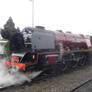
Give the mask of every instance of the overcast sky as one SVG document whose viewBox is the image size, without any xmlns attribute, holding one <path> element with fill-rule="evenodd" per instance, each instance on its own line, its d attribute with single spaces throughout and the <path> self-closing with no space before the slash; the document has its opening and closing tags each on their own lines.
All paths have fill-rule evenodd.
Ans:
<svg viewBox="0 0 92 92">
<path fill-rule="evenodd" d="M 35 2 L 35 14 L 34 18 L 35 18 L 34 24 L 35 26 L 37 25 L 44 26 L 47 28 L 45 29 L 55 30 L 60 29 L 64 31 L 70 31 L 74 33 L 92 34 L 92 0 L 34 0 Z M 15 24 L 22 29 L 25 27 L 30 26 L 32 26 L 32 4 L 31 0 L 0 0 L 0 27 L 1 27 L 5 24 L 9 17 L 10 15 L 13 19 Z"/>
</svg>

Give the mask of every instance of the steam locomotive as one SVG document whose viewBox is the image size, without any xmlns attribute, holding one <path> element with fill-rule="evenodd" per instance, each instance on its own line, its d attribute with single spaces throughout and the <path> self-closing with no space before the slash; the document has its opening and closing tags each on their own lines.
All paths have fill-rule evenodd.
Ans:
<svg viewBox="0 0 92 92">
<path fill-rule="evenodd" d="M 8 67 L 12 67 L 21 71 L 27 72 L 28 71 L 32 71 L 45 70 L 49 70 L 56 69 L 58 72 L 58 70 L 63 71 L 67 70 L 69 68 L 74 68 L 78 66 L 82 66 L 86 64 L 88 61 L 88 53 L 92 47 L 92 37 L 90 36 L 85 36 L 81 34 L 72 34 L 71 32 L 67 32 L 65 33 L 61 30 L 53 31 L 47 30 L 43 27 L 41 26 L 37 26 L 34 28 L 30 28 L 28 27 L 24 29 L 23 30 L 21 33 L 17 33 L 13 35 L 10 42 L 11 58 L 7 63 Z"/>
</svg>

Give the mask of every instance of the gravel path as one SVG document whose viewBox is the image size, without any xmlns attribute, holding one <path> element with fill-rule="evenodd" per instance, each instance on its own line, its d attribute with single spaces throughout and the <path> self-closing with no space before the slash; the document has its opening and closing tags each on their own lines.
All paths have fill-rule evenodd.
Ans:
<svg viewBox="0 0 92 92">
<path fill-rule="evenodd" d="M 14 87 L 10 87 L 2 90 L 0 90 L 0 92 L 70 92 L 70 91 L 78 86 L 83 83 L 92 78 L 92 64 L 85 66 L 78 69 L 71 70 L 71 72 L 64 73 L 58 76 L 49 78 L 50 79 L 46 79 L 46 81 L 39 81 L 41 82 L 31 84 L 31 83 L 28 85 Z"/>
</svg>

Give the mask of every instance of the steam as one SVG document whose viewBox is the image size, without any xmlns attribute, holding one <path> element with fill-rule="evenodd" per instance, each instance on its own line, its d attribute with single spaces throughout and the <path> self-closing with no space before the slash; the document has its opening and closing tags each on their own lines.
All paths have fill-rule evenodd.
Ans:
<svg viewBox="0 0 92 92">
<path fill-rule="evenodd" d="M 18 70 L 16 73 L 12 74 L 9 73 L 7 68 L 4 64 L 4 61 L 6 60 L 0 60 L 0 88 L 1 88 L 13 85 L 20 84 L 24 83 L 26 81 L 30 82 L 31 80 L 29 77 L 22 73 L 21 74 Z"/>
<path fill-rule="evenodd" d="M 5 65 L 5 60 L 0 60 L 0 88 L 2 88 L 10 86 L 19 84 L 23 84 L 25 81 L 30 82 L 31 82 L 31 80 L 39 75 L 42 71 L 37 71 L 39 72 L 36 71 L 35 73 L 35 71 L 29 75 L 29 76 L 25 74 L 18 71 L 17 71 L 13 73 L 9 73 L 8 70 L 8 69 Z"/>
</svg>

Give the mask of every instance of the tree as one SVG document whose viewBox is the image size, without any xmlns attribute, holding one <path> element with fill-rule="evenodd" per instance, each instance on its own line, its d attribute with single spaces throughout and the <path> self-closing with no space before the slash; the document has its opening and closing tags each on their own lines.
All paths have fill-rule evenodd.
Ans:
<svg viewBox="0 0 92 92">
<path fill-rule="evenodd" d="M 8 57 L 10 54 L 10 41 L 9 41 L 5 44 L 4 49 L 5 53 Z"/>
<path fill-rule="evenodd" d="M 9 18 L 4 26 L 4 29 L 1 29 L 1 34 L 4 39 L 10 40 L 10 39 L 12 36 L 14 34 L 21 31 L 20 30 L 18 27 L 16 30 L 15 25 L 13 21 L 12 17 L 9 17 Z"/>
</svg>

